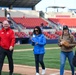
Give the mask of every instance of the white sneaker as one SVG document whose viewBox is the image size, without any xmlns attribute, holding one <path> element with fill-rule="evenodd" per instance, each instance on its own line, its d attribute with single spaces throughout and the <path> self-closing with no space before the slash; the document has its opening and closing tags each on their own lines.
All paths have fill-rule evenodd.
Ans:
<svg viewBox="0 0 76 75">
<path fill-rule="evenodd" d="M 44 75 L 45 73 L 45 69 L 42 69 L 42 73 L 40 74 Z"/>
<path fill-rule="evenodd" d="M 36 73 L 36 75 L 39 75 L 39 73 Z"/>
</svg>

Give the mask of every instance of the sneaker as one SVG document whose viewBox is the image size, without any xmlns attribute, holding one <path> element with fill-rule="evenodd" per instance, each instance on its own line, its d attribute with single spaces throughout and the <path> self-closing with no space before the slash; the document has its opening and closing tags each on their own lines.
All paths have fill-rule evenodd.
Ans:
<svg viewBox="0 0 76 75">
<path fill-rule="evenodd" d="M 36 75 L 39 75 L 39 73 L 36 73 Z"/>
<path fill-rule="evenodd" d="M 42 69 L 42 73 L 40 74 L 44 75 L 45 73 L 45 69 Z"/>
<path fill-rule="evenodd" d="M 74 75 L 76 75 L 76 70 L 75 73 Z"/>
</svg>

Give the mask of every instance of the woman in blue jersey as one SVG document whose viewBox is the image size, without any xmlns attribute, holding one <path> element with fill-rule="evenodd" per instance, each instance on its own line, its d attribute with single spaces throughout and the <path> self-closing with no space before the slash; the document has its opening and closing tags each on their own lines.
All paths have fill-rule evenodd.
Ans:
<svg viewBox="0 0 76 75">
<path fill-rule="evenodd" d="M 46 74 L 45 73 L 45 66 L 43 60 L 45 52 L 45 48 L 44 47 L 46 43 L 46 39 L 39 26 L 36 26 L 34 29 L 32 39 L 31 37 L 32 45 L 33 46 L 34 46 L 33 52 L 34 50 L 35 61 L 36 71 L 36 75 L 39 75 L 39 62 L 41 64 L 42 70 L 42 75 Z"/>
</svg>

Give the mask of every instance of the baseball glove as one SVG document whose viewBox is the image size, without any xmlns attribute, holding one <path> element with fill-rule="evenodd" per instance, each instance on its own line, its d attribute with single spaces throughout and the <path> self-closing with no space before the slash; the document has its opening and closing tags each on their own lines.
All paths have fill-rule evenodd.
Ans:
<svg viewBox="0 0 76 75">
<path fill-rule="evenodd" d="M 62 44 L 63 46 L 68 47 L 71 45 L 66 41 L 65 40 Z"/>
</svg>

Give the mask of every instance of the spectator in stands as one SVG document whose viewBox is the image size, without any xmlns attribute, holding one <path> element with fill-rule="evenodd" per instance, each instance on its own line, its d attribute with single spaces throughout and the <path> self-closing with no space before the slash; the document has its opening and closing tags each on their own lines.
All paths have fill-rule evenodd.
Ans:
<svg viewBox="0 0 76 75">
<path fill-rule="evenodd" d="M 11 17 L 10 13 L 7 13 L 7 19 L 10 19 Z"/>
<path fill-rule="evenodd" d="M 44 13 L 45 12 L 41 11 L 39 12 L 39 16 L 44 18 Z"/>
<path fill-rule="evenodd" d="M 74 67 L 72 63 L 73 55 L 73 49 L 75 46 L 74 41 L 75 43 L 75 39 L 73 35 L 69 33 L 69 29 L 68 26 L 63 26 L 63 32 L 61 36 L 60 35 L 59 44 L 57 44 L 61 47 L 60 60 L 60 75 L 64 75 L 64 68 L 66 59 L 67 57 L 71 68 L 72 74 L 73 75 L 74 75 Z M 70 44 L 69 47 L 67 47 L 63 45 L 64 41 L 70 42 L 68 43 Z"/>
<path fill-rule="evenodd" d="M 44 45 L 45 47 L 46 41 L 45 36 L 43 35 L 41 30 L 39 26 L 36 26 L 34 29 L 32 39 L 31 37 L 32 44 L 34 47 L 33 51 L 34 51 L 35 60 L 36 68 L 36 75 L 39 75 L 39 62 L 41 64 L 42 70 L 42 75 L 46 74 L 45 73 L 45 66 L 43 60 L 45 52 Z"/>
<path fill-rule="evenodd" d="M 50 24 L 49 28 L 52 29 L 52 26 Z"/>
<path fill-rule="evenodd" d="M 42 23 L 41 23 L 40 27 L 43 33 L 44 24 Z"/>
<path fill-rule="evenodd" d="M 13 75 L 13 67 L 14 69 L 13 62 L 13 57 L 12 59 L 13 54 L 13 50 L 15 42 L 15 40 L 14 31 L 10 29 L 10 26 L 8 21 L 6 20 L 4 20 L 2 26 L 3 24 L 3 27 L 1 31 L 0 32 L 0 75 L 1 75 L 2 68 L 4 61 L 5 56 L 7 56 L 9 64 L 9 75 Z"/>
</svg>

